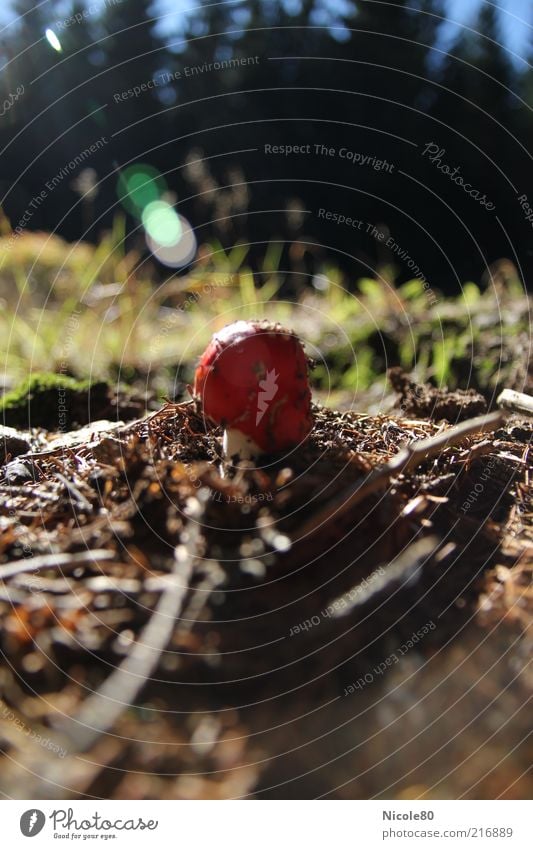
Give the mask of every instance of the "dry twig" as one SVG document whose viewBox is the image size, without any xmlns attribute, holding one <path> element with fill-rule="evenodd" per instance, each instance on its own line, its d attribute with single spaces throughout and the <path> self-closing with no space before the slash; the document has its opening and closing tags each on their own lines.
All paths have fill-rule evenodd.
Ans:
<svg viewBox="0 0 533 849">
<path fill-rule="evenodd" d="M 0 567 L 0 581 L 4 581 L 12 576 L 27 572 L 34 572 L 46 568 L 52 568 L 76 566 L 83 563 L 117 559 L 116 553 L 112 551 L 104 549 L 96 549 L 73 553 L 59 553 L 25 558 Z"/>
<path fill-rule="evenodd" d="M 385 486 L 392 477 L 409 472 L 423 461 L 440 453 L 443 449 L 459 443 L 473 434 L 492 431 L 505 420 L 506 414 L 501 410 L 463 422 L 456 426 L 443 431 L 435 436 L 413 442 L 398 452 L 395 457 L 383 466 L 370 472 L 364 479 L 344 489 L 327 504 L 319 510 L 299 528 L 298 537 L 302 539 L 318 531 L 324 531 L 326 525 L 341 518 L 365 498 Z"/>
<path fill-rule="evenodd" d="M 502 407 L 510 411 L 531 416 L 533 416 L 533 397 L 529 395 L 509 389 L 504 389 L 497 398 L 497 403 Z"/>
<path fill-rule="evenodd" d="M 77 716 L 68 719 L 59 729 L 71 740 L 71 747 L 80 752 L 89 750 L 103 733 L 110 731 L 122 713 L 133 704 L 148 680 L 157 668 L 162 653 L 169 642 L 176 626 L 176 622 L 190 589 L 190 585 L 200 534 L 199 516 L 194 516 L 195 521 L 189 524 L 187 545 L 177 546 L 172 578 L 166 585 L 151 617 L 126 658 L 105 681 L 101 687 L 85 701 Z"/>
</svg>

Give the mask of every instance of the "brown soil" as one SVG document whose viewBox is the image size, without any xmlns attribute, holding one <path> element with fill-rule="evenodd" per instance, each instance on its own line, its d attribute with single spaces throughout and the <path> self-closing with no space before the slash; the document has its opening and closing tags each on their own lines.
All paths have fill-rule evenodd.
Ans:
<svg viewBox="0 0 533 849">
<path fill-rule="evenodd" d="M 533 545 L 530 460 L 531 424 L 512 417 L 496 433 L 475 435 L 396 479 L 340 519 L 333 518 L 311 537 L 302 538 L 298 529 L 328 500 L 395 455 L 407 442 L 438 433 L 449 422 L 484 411 L 484 399 L 471 393 L 446 394 L 428 387 L 416 388 L 403 374 L 390 375 L 402 398 L 402 416 L 367 416 L 316 408 L 314 433 L 304 446 L 283 459 L 265 458 L 260 468 L 245 465 L 221 475 L 220 434 L 207 428 L 193 403 L 168 404 L 149 418 L 127 424 L 110 424 L 63 436 L 36 430 L 19 438 L 31 440 L 32 451 L 16 459 L 31 469 L 31 480 L 16 485 L 0 466 L 0 643 L 2 647 L 0 725 L 3 751 L 0 790 L 13 797 L 224 798 L 248 795 L 340 798 L 450 796 L 527 798 L 527 752 L 521 742 L 527 730 L 526 632 L 531 620 Z M 177 561 L 185 568 L 178 613 L 151 672 L 106 728 L 110 700 L 101 689 L 127 660 L 166 595 Z M 74 722 L 93 715 L 94 733 Z M 494 766 L 513 748 L 503 767 Z"/>
<path fill-rule="evenodd" d="M 423 384 L 416 383 L 405 373 L 401 367 L 395 367 L 388 370 L 388 376 L 392 386 L 399 396 L 397 405 L 405 415 L 434 420 L 445 420 L 449 422 L 457 422 L 483 414 L 487 411 L 487 403 L 484 397 L 474 389 L 450 391 L 446 388 L 436 388 L 427 383 Z"/>
</svg>

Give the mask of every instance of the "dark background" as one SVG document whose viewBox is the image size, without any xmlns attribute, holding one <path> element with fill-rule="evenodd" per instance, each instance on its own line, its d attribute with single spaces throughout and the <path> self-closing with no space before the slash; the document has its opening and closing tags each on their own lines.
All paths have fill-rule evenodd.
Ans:
<svg viewBox="0 0 533 849">
<path fill-rule="evenodd" d="M 493 5 L 482 4 L 473 27 L 461 29 L 445 53 L 437 45 L 446 10 L 440 0 L 332 3 L 310 0 L 290 4 L 269 0 L 202 6 L 162 31 L 152 4 L 136 0 L 100 4 L 98 14 L 82 4 L 46 3 L 38 7 L 22 0 L 11 5 L 20 20 L 2 34 L 2 101 L 23 84 L 25 92 L 1 119 L 0 185 L 3 209 L 14 227 L 48 180 L 103 134 L 109 142 L 60 183 L 33 212 L 27 229 L 55 230 L 69 240 L 98 239 L 121 207 L 116 192 L 118 171 L 133 162 L 149 163 L 164 173 L 178 210 L 194 225 L 199 244 L 217 239 L 226 247 L 240 240 L 254 244 L 249 258 L 260 269 L 267 241 L 280 238 L 285 244 L 282 267 L 298 264 L 314 274 L 330 263 L 342 266 L 351 278 L 373 275 L 377 267 L 393 260 L 398 281 L 413 277 L 404 259 L 394 257 L 368 232 L 318 219 L 321 207 L 380 226 L 418 267 L 430 284 L 452 293 L 467 279 L 487 279 L 493 264 L 504 256 L 513 262 L 527 285 L 533 270 L 533 228 L 521 209 L 517 197 L 525 192 L 533 206 L 531 155 L 528 150 L 533 128 L 531 108 L 532 71 L 518 68 L 502 40 L 499 15 Z M 393 173 L 353 164 L 336 156 L 294 155 L 288 157 L 265 155 L 264 144 L 327 144 L 389 161 Z M 496 206 L 491 212 L 465 193 L 421 153 L 430 141 L 446 151 L 441 159 Z M 185 77 L 184 68 L 234 57 L 256 57 L 257 63 Z M 118 103 L 113 95 L 179 70 L 182 78 Z M 128 215 L 129 242 L 145 245 L 138 221 Z M 62 52 L 55 52 L 43 34 L 48 26 L 60 39 Z M 82 21 L 57 25 L 76 12 Z M 86 197 L 87 180 L 98 184 Z"/>
</svg>

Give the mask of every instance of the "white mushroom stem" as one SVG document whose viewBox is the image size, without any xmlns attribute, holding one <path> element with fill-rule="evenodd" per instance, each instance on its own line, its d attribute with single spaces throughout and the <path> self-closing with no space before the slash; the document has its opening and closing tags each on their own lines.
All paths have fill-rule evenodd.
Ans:
<svg viewBox="0 0 533 849">
<path fill-rule="evenodd" d="M 230 428 L 224 431 L 223 440 L 223 450 L 226 460 L 231 461 L 237 454 L 237 462 L 240 460 L 248 460 L 259 456 L 262 452 L 255 441 L 235 428 Z"/>
</svg>

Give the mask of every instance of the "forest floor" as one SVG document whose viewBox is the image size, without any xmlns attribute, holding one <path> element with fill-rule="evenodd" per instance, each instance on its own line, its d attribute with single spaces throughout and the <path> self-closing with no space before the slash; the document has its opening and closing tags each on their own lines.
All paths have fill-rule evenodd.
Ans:
<svg viewBox="0 0 533 849">
<path fill-rule="evenodd" d="M 206 252 L 198 273 L 156 284 L 136 272 L 137 256 L 123 252 L 124 234 L 119 228 L 98 246 L 68 246 L 47 234 L 24 234 L 9 252 L 0 237 L 0 329 L 5 345 L 0 413 L 0 793 L 13 798 L 315 798 L 530 798 L 530 729 L 533 530 L 531 420 L 510 414 L 492 428 L 441 442 L 438 452 L 393 475 L 352 504 L 349 496 L 409 444 L 450 432 L 455 424 L 491 412 L 503 387 L 532 393 L 530 302 L 508 261 L 492 269 L 490 286 L 467 283 L 458 297 L 428 296 L 420 279 L 396 287 L 383 268 L 380 280 L 344 281 L 330 268 L 289 302 L 272 251 L 259 287 L 245 265 L 246 249 Z M 219 432 L 208 427 L 187 392 L 197 357 L 219 324 L 250 316 L 278 320 L 296 330 L 314 361 L 315 428 L 305 445 L 283 458 L 265 458 L 260 467 L 223 468 Z"/>
<path fill-rule="evenodd" d="M 63 434 L 36 428 L 9 434 L 0 479 L 1 742 L 0 791 L 14 798 L 84 797 L 145 798 L 312 797 L 326 795 L 337 798 L 528 797 L 528 776 L 528 630 L 532 618 L 533 512 L 530 451 L 532 423 L 511 415 L 494 432 L 474 433 L 396 477 L 344 514 L 312 524 L 330 500 L 391 459 L 405 444 L 446 431 L 452 422 L 482 412 L 486 402 L 474 393 L 448 393 L 411 385 L 399 371 L 391 377 L 402 393 L 398 410 L 379 416 L 315 408 L 315 429 L 306 444 L 281 461 L 268 457 L 259 468 L 244 465 L 221 476 L 220 433 L 207 427 L 194 402 L 167 403 L 158 411 L 127 423 L 103 421 Z"/>
</svg>

